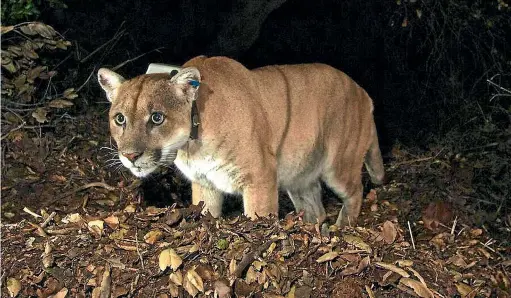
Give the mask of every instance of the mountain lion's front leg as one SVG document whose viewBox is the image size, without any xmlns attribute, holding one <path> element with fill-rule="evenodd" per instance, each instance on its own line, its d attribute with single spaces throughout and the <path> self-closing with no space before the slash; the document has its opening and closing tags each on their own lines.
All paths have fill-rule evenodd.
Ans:
<svg viewBox="0 0 511 298">
<path fill-rule="evenodd" d="M 204 206 L 203 213 L 210 212 L 213 217 L 217 218 L 221 216 L 222 214 L 223 196 L 221 192 L 215 189 L 206 187 L 198 183 L 192 182 L 192 204 L 197 205 L 202 201 L 204 202 Z"/>
<path fill-rule="evenodd" d="M 274 182 L 269 182 L 266 184 L 261 184 L 248 186 L 243 192 L 244 214 L 248 217 L 252 219 L 259 217 L 263 217 L 267 216 L 271 214 L 278 215 L 278 190 L 276 181 Z"/>
<path fill-rule="evenodd" d="M 271 214 L 278 215 L 278 190 L 276 166 L 276 161 L 272 160 L 270 156 L 268 156 L 264 159 L 262 159 L 257 168 L 253 168 L 249 176 L 252 177 L 251 181 L 244 187 L 243 192 L 244 214 L 252 219 L 259 217 L 264 217 Z"/>
</svg>

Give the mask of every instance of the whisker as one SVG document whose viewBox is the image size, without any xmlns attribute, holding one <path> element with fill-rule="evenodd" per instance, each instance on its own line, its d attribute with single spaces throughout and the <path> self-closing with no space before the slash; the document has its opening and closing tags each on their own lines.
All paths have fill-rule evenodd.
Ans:
<svg viewBox="0 0 511 298">
<path fill-rule="evenodd" d="M 115 173 L 119 172 L 122 168 L 122 164 L 120 165 L 119 165 L 112 171 Z"/>
<path fill-rule="evenodd" d="M 107 165 L 103 166 L 106 168 L 111 168 L 115 166 L 122 166 L 122 164 L 116 163 Z"/>
<path fill-rule="evenodd" d="M 120 159 L 115 157 L 114 157 L 112 158 L 111 158 L 107 160 L 105 160 L 105 163 L 112 161 L 120 161 Z"/>
<path fill-rule="evenodd" d="M 102 146 L 104 147 L 100 147 L 99 150 L 106 150 L 113 151 L 117 151 L 117 149 L 115 148 L 108 147 L 106 146 Z"/>
</svg>

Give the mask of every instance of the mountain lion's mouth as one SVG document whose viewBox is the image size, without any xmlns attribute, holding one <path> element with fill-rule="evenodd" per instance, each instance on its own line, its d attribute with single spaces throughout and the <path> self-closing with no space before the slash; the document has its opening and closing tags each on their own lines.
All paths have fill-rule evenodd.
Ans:
<svg viewBox="0 0 511 298">
<path fill-rule="evenodd" d="M 145 168 L 137 167 L 130 167 L 129 169 L 132 173 L 134 175 L 137 177 L 142 178 L 149 176 L 152 173 L 159 167 L 156 166 L 154 167 Z"/>
</svg>

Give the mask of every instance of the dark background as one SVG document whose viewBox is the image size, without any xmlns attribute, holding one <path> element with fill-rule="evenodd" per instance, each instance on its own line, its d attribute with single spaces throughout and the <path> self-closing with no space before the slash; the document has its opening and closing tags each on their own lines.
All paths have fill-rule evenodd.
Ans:
<svg viewBox="0 0 511 298">
<path fill-rule="evenodd" d="M 508 97 L 490 102 L 490 98 L 496 91 L 485 81 L 495 75 L 500 85 L 509 86 L 511 39 L 511 15 L 508 8 L 498 7 L 498 1 L 444 1 L 436 0 L 414 1 L 331 1 L 280 0 L 246 1 L 242 0 L 198 1 L 179 0 L 173 1 L 150 0 L 146 1 L 67 1 L 68 8 L 44 11 L 40 18 L 61 32 L 76 45 L 76 60 L 82 59 L 98 48 L 107 43 L 76 71 L 85 75 L 102 66 L 114 66 L 145 53 L 147 54 L 126 64 L 117 71 L 128 77 L 143 73 L 150 62 L 181 64 L 197 55 L 225 55 L 239 60 L 250 68 L 271 64 L 318 62 L 327 63 L 344 71 L 365 88 L 375 101 L 377 125 L 385 149 L 397 141 L 416 146 L 426 146 L 454 130 L 461 134 L 470 127 L 483 125 L 489 118 L 502 128 L 509 126 Z M 98 94 L 98 86 L 89 83 L 90 95 Z"/>
</svg>

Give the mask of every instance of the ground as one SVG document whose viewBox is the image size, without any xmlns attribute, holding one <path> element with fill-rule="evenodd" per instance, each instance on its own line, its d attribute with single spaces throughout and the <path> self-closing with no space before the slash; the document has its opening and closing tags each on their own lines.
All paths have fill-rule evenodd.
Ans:
<svg viewBox="0 0 511 298">
<path fill-rule="evenodd" d="M 107 127 L 107 104 L 89 108 L 86 114 L 64 118 L 44 131 L 37 129 L 21 129 L 11 132 L 7 141 L 2 144 L 2 239 L 1 296 L 6 297 L 18 293 L 18 297 L 67 297 L 103 297 L 273 297 L 511 297 L 511 266 L 510 219 L 495 219 L 492 225 L 480 224 L 468 201 L 472 195 L 473 162 L 439 148 L 433 148 L 420 156 L 414 156 L 404 148 L 396 146 L 386 164 L 389 182 L 377 188 L 367 181 L 363 210 L 356 225 L 341 229 L 331 226 L 328 235 L 321 235 L 318 225 L 302 223 L 300 215 L 292 211 L 283 195 L 280 218 L 267 218 L 251 221 L 239 215 L 240 202 L 225 207 L 230 211 L 225 218 L 218 220 L 201 215 L 198 207 L 190 206 L 190 186 L 173 167 L 145 181 L 137 180 L 122 168 L 109 167 L 109 159 L 115 155 Z M 330 222 L 334 221 L 342 204 L 326 190 L 325 200 Z"/>
</svg>

